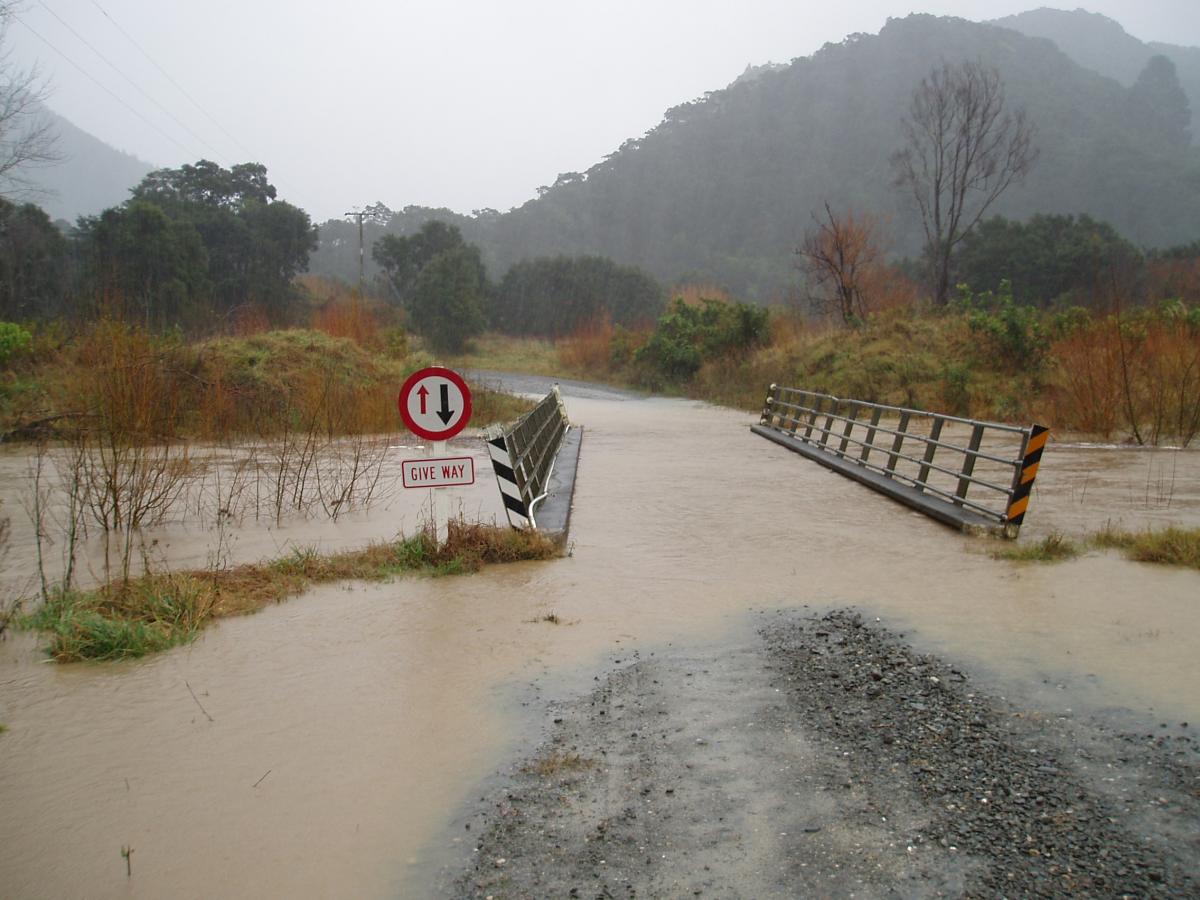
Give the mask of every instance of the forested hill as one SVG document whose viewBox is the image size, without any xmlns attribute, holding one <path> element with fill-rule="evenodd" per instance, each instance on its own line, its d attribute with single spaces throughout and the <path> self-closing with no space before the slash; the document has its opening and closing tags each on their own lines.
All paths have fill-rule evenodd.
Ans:
<svg viewBox="0 0 1200 900">
<path fill-rule="evenodd" d="M 73 223 L 80 215 L 95 215 L 107 208 L 119 205 L 128 199 L 130 192 L 153 167 L 135 156 L 119 151 L 77 127 L 64 118 L 51 112 L 50 117 L 58 137 L 56 151 L 62 159 L 54 164 L 38 169 L 30 175 L 44 193 L 32 199 L 54 219 L 62 219 Z"/>
<path fill-rule="evenodd" d="M 687 278 L 718 282 L 744 297 L 767 302 L 796 281 L 792 254 L 822 203 L 878 215 L 888 222 L 892 251 L 918 254 L 923 240 L 915 212 L 894 185 L 889 158 L 902 145 L 901 124 L 915 86 L 941 61 L 979 60 L 1000 70 L 1011 104 L 1024 107 L 1037 130 L 1038 160 L 1028 180 L 1005 195 L 993 212 L 1022 219 L 1034 213 L 1086 213 L 1111 223 L 1138 245 L 1167 246 L 1195 240 L 1200 233 L 1200 159 L 1157 93 L 1126 87 L 1071 60 L 1051 42 L 992 25 L 921 15 L 889 21 L 879 35 L 856 35 L 782 68 L 765 70 L 667 112 L 661 124 L 641 138 L 633 139 L 584 173 L 564 173 L 537 198 L 503 215 L 491 212 L 457 221 L 467 239 L 479 242 L 495 275 L 522 258 L 562 254 L 599 254 L 646 269 L 665 281 Z M 354 229 L 335 224 L 321 229 L 329 247 L 313 262 L 332 272 L 356 254 Z M 389 227 L 412 231 L 430 213 L 410 208 Z"/>
<path fill-rule="evenodd" d="M 992 24 L 1013 29 L 1030 36 L 1048 38 L 1073 60 L 1083 66 L 1115 79 L 1127 87 L 1133 85 L 1151 57 L 1157 54 L 1165 56 L 1174 64 L 1180 84 L 1189 99 L 1193 114 L 1193 143 L 1200 143 L 1200 91 L 1200 48 L 1182 46 L 1158 42 L 1144 42 L 1127 33 L 1119 23 L 1100 14 L 1078 9 L 1072 11 L 1041 8 L 995 20 Z"/>
</svg>

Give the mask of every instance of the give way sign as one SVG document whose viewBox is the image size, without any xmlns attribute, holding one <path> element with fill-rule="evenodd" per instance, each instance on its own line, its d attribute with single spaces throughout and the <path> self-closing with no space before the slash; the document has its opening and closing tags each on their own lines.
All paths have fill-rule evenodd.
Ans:
<svg viewBox="0 0 1200 900">
<path fill-rule="evenodd" d="M 403 384 L 398 397 L 399 410 L 405 425 L 416 435 L 430 441 L 445 441 L 460 433 L 466 426 L 471 416 L 472 409 L 471 392 L 463 379 L 457 372 L 441 367 L 427 367 L 412 374 Z"/>
</svg>

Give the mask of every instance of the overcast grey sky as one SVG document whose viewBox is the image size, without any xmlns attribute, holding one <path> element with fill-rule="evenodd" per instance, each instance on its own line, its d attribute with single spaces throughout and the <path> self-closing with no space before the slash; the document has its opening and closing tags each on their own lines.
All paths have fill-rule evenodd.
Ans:
<svg viewBox="0 0 1200 900">
<path fill-rule="evenodd" d="M 380 199 L 396 209 L 409 204 L 506 210 L 527 200 L 560 172 L 585 170 L 621 144 L 658 124 L 665 109 L 727 85 L 749 64 L 790 61 L 855 32 L 878 32 L 888 17 L 923 12 L 984 20 L 1043 5 L 1036 0 L 863 0 L 843 4 L 805 0 L 610 0 L 586 3 L 569 0 L 478 0 L 406 2 L 379 0 L 29 0 L 8 34 L 15 62 L 38 62 L 53 85 L 49 105 L 87 131 L 158 166 L 176 166 L 205 156 L 226 165 L 251 159 L 265 163 L 283 198 L 303 206 L 318 222 Z M 1137 38 L 1200 46 L 1200 0 L 1089 0 L 1085 8 L 1113 17 Z"/>
</svg>

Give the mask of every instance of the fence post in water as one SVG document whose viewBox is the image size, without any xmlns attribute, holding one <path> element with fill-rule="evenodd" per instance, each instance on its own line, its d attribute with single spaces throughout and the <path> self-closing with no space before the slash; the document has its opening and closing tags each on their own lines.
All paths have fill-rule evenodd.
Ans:
<svg viewBox="0 0 1200 900">
<path fill-rule="evenodd" d="M 825 398 L 821 396 L 817 396 L 813 402 L 809 412 L 807 424 L 804 436 L 805 441 L 811 439 L 812 432 L 816 421 L 821 411 Z"/>
<path fill-rule="evenodd" d="M 862 449 L 860 456 L 860 461 L 866 463 L 873 445 L 882 413 L 882 407 L 876 406 L 873 411 L 869 428 Z"/>
<path fill-rule="evenodd" d="M 1005 526 L 1005 531 L 1014 534 L 1021 526 L 1039 466 L 1044 447 L 1048 439 L 1049 431 L 1047 427 L 1035 424 L 1031 427 L 1029 435 L 1024 442 L 1021 465 L 1015 474 L 1011 498 L 1007 511 Z"/>
<path fill-rule="evenodd" d="M 898 461 L 910 418 L 910 413 L 906 410 L 901 412 L 898 425 L 896 431 L 886 467 L 885 477 L 892 477 L 895 472 L 896 465 Z"/>
<path fill-rule="evenodd" d="M 827 446 L 830 437 L 832 433 L 833 424 L 838 415 L 841 405 L 841 400 L 834 399 L 826 418 L 819 443 L 823 447 Z"/>
<path fill-rule="evenodd" d="M 770 386 L 767 397 L 765 399 L 762 414 L 762 419 L 766 425 L 773 425 L 772 418 L 774 416 L 778 418 L 778 423 L 773 427 L 783 427 L 783 422 L 782 413 L 777 410 L 780 389 L 778 385 L 773 383 Z"/>
<path fill-rule="evenodd" d="M 845 421 L 845 425 L 842 434 L 842 439 L 837 452 L 839 456 L 844 457 L 846 453 L 854 424 L 856 423 L 859 410 L 859 405 L 858 401 L 850 401 L 849 411 Z"/>
<path fill-rule="evenodd" d="M 978 453 L 981 446 L 985 428 L 982 424 L 974 424 L 967 451 L 964 456 L 964 461 L 955 494 L 954 505 L 961 507 L 966 498 Z"/>
<path fill-rule="evenodd" d="M 927 481 L 940 437 L 944 420 L 939 417 L 934 417 L 930 432 L 929 439 L 926 446 L 915 487 L 919 491 L 923 490 Z"/>
</svg>

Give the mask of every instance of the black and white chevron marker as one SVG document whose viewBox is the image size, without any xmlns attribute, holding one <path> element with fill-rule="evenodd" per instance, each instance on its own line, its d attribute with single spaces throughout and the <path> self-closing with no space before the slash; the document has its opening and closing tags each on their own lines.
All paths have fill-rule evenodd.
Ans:
<svg viewBox="0 0 1200 900">
<path fill-rule="evenodd" d="M 522 496 L 513 466 L 513 460 L 506 436 L 502 433 L 487 437 L 486 442 L 499 487 L 510 523 L 513 527 L 524 528 L 533 524 L 528 506 Z"/>
</svg>

